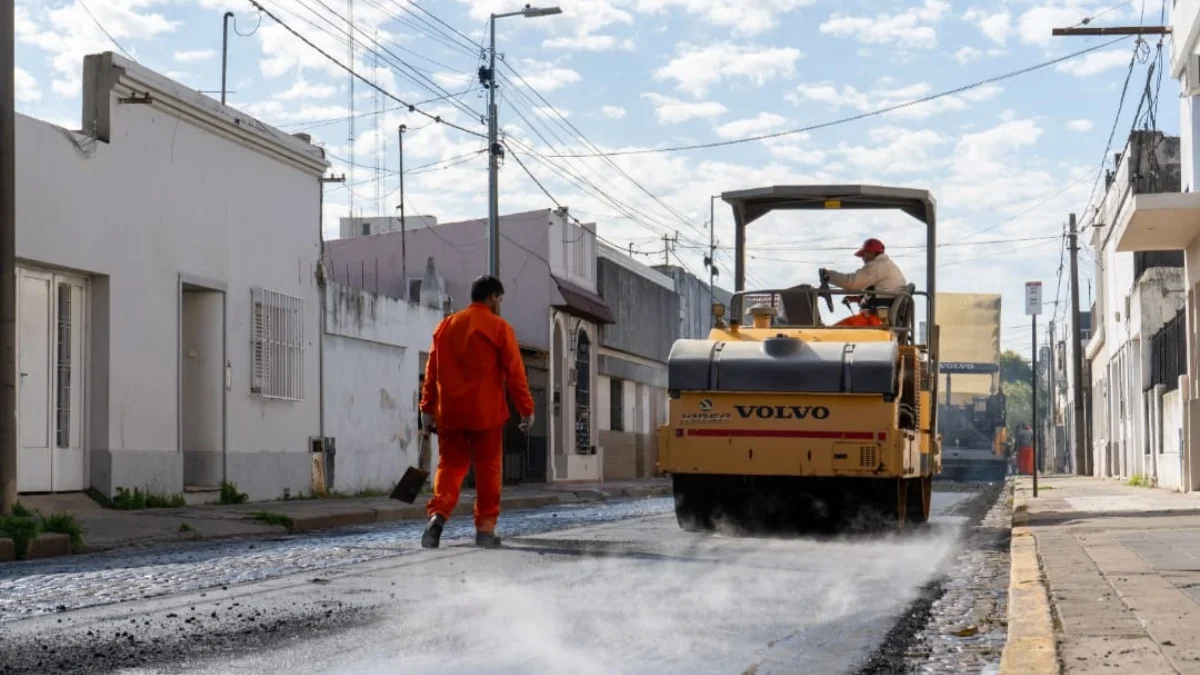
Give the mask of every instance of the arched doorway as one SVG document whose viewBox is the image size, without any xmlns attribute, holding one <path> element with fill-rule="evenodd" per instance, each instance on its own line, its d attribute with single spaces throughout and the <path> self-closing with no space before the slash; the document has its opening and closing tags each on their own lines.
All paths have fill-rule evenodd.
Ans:
<svg viewBox="0 0 1200 675">
<path fill-rule="evenodd" d="M 566 456 L 566 436 L 564 432 L 564 425 L 567 363 L 565 358 L 564 335 L 561 324 L 555 320 L 552 334 L 551 353 L 551 398 L 552 422 L 551 426 L 553 465 L 553 477 L 559 479 L 565 478 L 567 469 Z"/>
<path fill-rule="evenodd" d="M 590 359 L 590 339 L 586 331 L 581 328 L 578 333 L 576 344 L 575 365 L 576 372 L 575 397 L 575 449 L 580 454 L 591 454 L 591 426 L 590 422 L 591 404 Z"/>
</svg>

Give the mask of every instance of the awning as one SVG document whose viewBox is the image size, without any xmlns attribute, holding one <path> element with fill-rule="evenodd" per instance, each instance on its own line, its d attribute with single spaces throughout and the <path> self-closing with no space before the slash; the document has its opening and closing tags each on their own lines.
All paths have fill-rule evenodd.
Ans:
<svg viewBox="0 0 1200 675">
<path fill-rule="evenodd" d="M 1186 249 L 1200 233 L 1200 193 L 1157 193 L 1133 195 L 1131 208 L 1126 209 L 1115 225 L 1116 251 L 1129 252 Z"/>
<path fill-rule="evenodd" d="M 598 324 L 615 324 L 615 317 L 611 309 L 599 295 L 578 285 L 551 274 L 557 288 L 559 302 L 553 302 L 551 306 L 564 312 Z"/>
</svg>

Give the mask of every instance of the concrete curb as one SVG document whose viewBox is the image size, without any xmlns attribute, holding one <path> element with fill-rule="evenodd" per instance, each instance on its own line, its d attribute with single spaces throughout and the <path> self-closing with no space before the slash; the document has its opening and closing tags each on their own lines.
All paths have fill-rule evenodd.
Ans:
<svg viewBox="0 0 1200 675">
<path fill-rule="evenodd" d="M 68 556 L 72 554 L 70 537 L 65 534 L 42 532 L 30 544 L 24 560 L 32 560 Z M 16 561 L 16 547 L 14 541 L 8 538 L 0 538 L 0 563 Z"/>
<path fill-rule="evenodd" d="M 1007 640 L 1003 652 L 1000 667 L 1001 675 L 1059 674 L 1060 670 L 1057 652 L 1057 640 L 1052 620 L 1048 592 L 1040 570 L 1036 541 L 1028 524 L 1027 505 L 1023 490 L 1014 483 Z"/>
</svg>

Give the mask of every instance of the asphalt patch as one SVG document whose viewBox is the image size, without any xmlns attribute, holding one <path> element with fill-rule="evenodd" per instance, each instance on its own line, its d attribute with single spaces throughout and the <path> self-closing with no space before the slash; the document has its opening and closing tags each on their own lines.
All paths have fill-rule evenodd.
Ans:
<svg viewBox="0 0 1200 675">
<path fill-rule="evenodd" d="M 199 661 L 217 656 L 273 649 L 297 638 L 312 639 L 369 623 L 378 617 L 375 608 L 349 607 L 338 601 L 316 601 L 281 610 L 243 607 L 239 599 L 148 616 L 85 622 L 74 628 L 63 620 L 63 630 L 36 639 L 16 638 L 0 633 L 0 675 L 99 675 L 132 668 L 156 668 L 163 672 L 185 672 Z"/>
<path fill-rule="evenodd" d="M 933 605 L 945 592 L 948 578 L 945 570 L 932 581 L 921 587 L 916 598 L 897 621 L 881 643 L 855 672 L 855 675 L 892 675 L 909 671 L 911 662 L 909 650 L 913 642 L 930 621 Z M 976 488 L 980 490 L 976 495 L 956 505 L 948 514 L 967 518 L 968 535 L 963 540 L 969 540 L 971 532 L 976 528 L 999 498 L 1006 483 L 988 483 Z"/>
</svg>

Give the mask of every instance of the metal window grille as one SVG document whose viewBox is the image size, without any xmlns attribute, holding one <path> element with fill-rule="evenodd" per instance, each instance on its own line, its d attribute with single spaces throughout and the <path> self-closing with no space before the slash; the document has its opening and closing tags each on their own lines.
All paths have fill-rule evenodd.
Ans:
<svg viewBox="0 0 1200 675">
<path fill-rule="evenodd" d="M 1172 320 L 1168 322 L 1155 334 L 1151 337 L 1151 378 L 1150 387 L 1163 384 L 1169 392 L 1178 387 L 1178 378 L 1186 372 L 1186 323 L 1185 312 L 1182 308 Z"/>
<path fill-rule="evenodd" d="M 252 345 L 251 392 L 269 398 L 299 401 L 304 399 L 303 299 L 256 287 L 252 292 Z"/>
<path fill-rule="evenodd" d="M 57 331 L 56 368 L 57 388 L 56 399 L 56 444 L 58 448 L 70 448 L 71 407 L 72 335 L 72 289 L 70 284 L 60 282 L 57 289 Z"/>
</svg>

